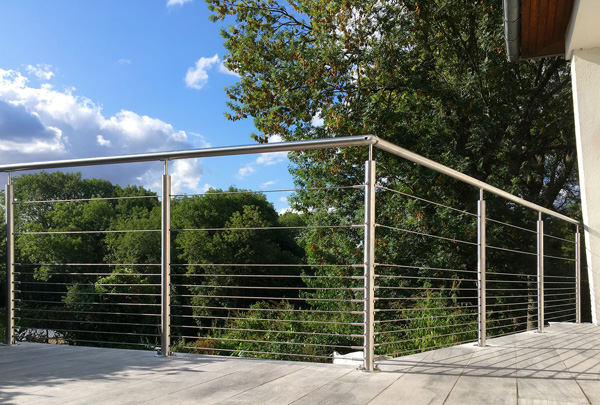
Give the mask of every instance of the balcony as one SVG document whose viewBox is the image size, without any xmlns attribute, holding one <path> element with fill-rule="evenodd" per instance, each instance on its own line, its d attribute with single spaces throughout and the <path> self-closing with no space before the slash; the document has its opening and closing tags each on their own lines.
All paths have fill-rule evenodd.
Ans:
<svg viewBox="0 0 600 405">
<path fill-rule="evenodd" d="M 373 136 L 342 138 L 3 166 L 4 172 L 157 161 L 164 161 L 161 194 L 19 198 L 19 177 L 5 188 L 8 256 L 6 346 L 1 347 L 6 401 L 72 400 L 97 402 L 99 395 L 109 403 L 154 401 L 187 402 L 193 397 L 220 403 L 324 401 L 364 403 L 416 396 L 413 402 L 478 402 L 491 398 L 523 401 L 538 398 L 593 398 L 580 381 L 593 378 L 589 367 L 597 367 L 592 349 L 596 327 L 583 324 L 580 222 L 532 203 Z M 316 178 L 287 190 L 215 190 L 195 195 L 174 195 L 167 163 L 174 159 L 234 158 L 241 154 L 282 152 L 307 153 L 314 151 L 339 162 L 333 182 Z M 305 200 L 301 222 L 273 220 L 266 195 L 274 192 Z M 442 196 L 414 195 L 406 183 L 420 176 L 433 187 L 450 182 L 456 187 L 451 207 Z M 129 215 L 107 225 L 104 219 L 131 207 L 142 221 L 132 222 Z M 378 168 L 393 160 L 406 161 L 405 172 L 394 174 Z M 93 246 L 110 246 L 124 254 L 97 254 Z M 302 255 L 290 254 L 302 238 L 305 242 Z M 219 207 L 231 207 L 229 214 L 216 213 Z M 249 199 L 250 204 L 237 206 L 240 199 Z M 352 365 L 339 365 L 341 357 Z M 146 254 L 134 254 L 142 246 Z"/>
</svg>

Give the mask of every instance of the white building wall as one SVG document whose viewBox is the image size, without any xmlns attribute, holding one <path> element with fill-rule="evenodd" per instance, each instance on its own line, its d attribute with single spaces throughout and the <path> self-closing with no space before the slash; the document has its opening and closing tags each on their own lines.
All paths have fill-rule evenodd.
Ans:
<svg viewBox="0 0 600 405">
<path fill-rule="evenodd" d="M 587 260 L 593 323 L 598 324 L 600 313 L 600 47 L 591 49 L 579 49 L 573 50 L 571 61 L 576 136 L 578 157 L 586 254 Z"/>
</svg>

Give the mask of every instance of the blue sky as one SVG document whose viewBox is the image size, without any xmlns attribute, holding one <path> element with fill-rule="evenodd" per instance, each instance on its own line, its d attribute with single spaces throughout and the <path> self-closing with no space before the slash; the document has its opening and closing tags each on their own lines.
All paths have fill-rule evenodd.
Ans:
<svg viewBox="0 0 600 405">
<path fill-rule="evenodd" d="M 226 53 L 218 24 L 210 22 L 207 4 L 201 0 L 25 0 L 0 3 L 0 163 L 11 163 L 137 153 L 254 143 L 248 136 L 255 130 L 251 120 L 232 122 L 226 120 L 222 114 L 227 111 L 224 87 L 237 82 L 238 76 L 221 66 Z M 292 184 L 285 153 L 179 162 L 171 164 L 175 193 L 199 193 L 209 187 L 223 188 L 232 185 L 243 188 L 262 189 L 290 188 Z M 158 163 L 82 169 L 84 176 L 105 178 L 122 185 L 140 184 L 158 191 L 162 166 Z M 279 210 L 286 208 L 285 194 L 268 195 Z"/>
</svg>

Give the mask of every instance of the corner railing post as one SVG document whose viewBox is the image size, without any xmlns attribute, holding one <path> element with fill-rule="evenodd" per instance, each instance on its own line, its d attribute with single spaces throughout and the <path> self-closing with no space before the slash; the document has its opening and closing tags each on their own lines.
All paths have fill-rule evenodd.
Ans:
<svg viewBox="0 0 600 405">
<path fill-rule="evenodd" d="M 9 345 L 14 344 L 14 287 L 14 222 L 14 191 L 11 182 L 10 172 L 9 174 L 9 182 L 5 188 L 6 241 L 6 254 L 7 258 L 6 279 L 6 295 L 7 299 L 6 306 L 5 344 Z"/>
<path fill-rule="evenodd" d="M 478 284 L 477 288 L 478 292 L 478 345 L 482 347 L 486 345 L 486 325 L 487 321 L 486 306 L 486 203 L 483 194 L 482 188 L 480 191 L 480 197 L 478 201 L 477 243 L 478 249 Z"/>
<path fill-rule="evenodd" d="M 537 270 L 538 304 L 538 332 L 541 333 L 544 331 L 544 226 L 542 218 L 542 214 L 540 211 L 537 226 Z"/>
<path fill-rule="evenodd" d="M 166 356 L 171 355 L 171 344 L 170 339 L 171 331 L 170 308 L 170 270 L 171 260 L 170 256 L 171 224 L 171 217 L 170 213 L 171 205 L 171 177 L 168 173 L 168 161 L 165 161 L 165 172 L 162 178 L 162 207 L 161 230 L 162 241 L 161 246 L 161 309 L 161 355 Z"/>
<path fill-rule="evenodd" d="M 364 329 L 363 352 L 363 361 L 362 370 L 370 372 L 374 371 L 374 336 L 375 310 L 374 287 L 375 279 L 374 275 L 375 247 L 375 198 L 376 166 L 375 162 L 372 158 L 372 145 L 369 151 L 369 159 L 365 165 L 365 190 L 364 223 Z"/>
<path fill-rule="evenodd" d="M 581 243 L 579 226 L 577 226 L 575 237 L 575 272 L 576 304 L 576 323 L 581 323 Z"/>
</svg>

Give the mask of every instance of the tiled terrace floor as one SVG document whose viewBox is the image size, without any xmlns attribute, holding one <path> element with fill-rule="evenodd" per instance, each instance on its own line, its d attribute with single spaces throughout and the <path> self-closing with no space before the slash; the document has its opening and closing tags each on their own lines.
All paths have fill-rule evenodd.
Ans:
<svg viewBox="0 0 600 405">
<path fill-rule="evenodd" d="M 489 346 L 482 348 L 469 344 L 408 357 L 380 362 L 382 372 L 369 374 L 359 372 L 348 366 L 233 358 L 212 356 L 180 355 L 170 358 L 155 357 L 149 352 L 34 344 L 21 344 L 17 346 L 0 346 L 0 404 L 172 404 L 188 403 L 201 404 L 427 404 L 541 404 L 600 403 L 600 328 L 592 325 L 554 324 L 543 334 L 531 332 L 489 340 Z"/>
</svg>

